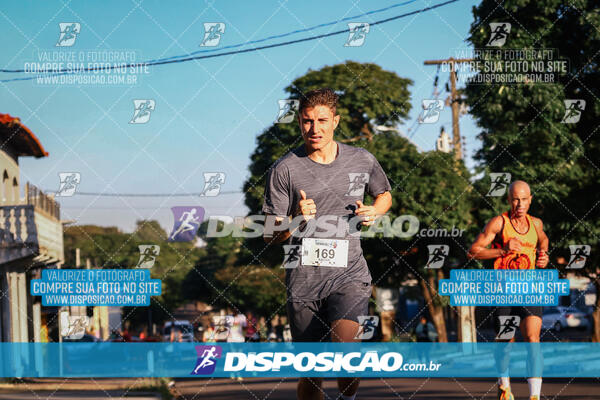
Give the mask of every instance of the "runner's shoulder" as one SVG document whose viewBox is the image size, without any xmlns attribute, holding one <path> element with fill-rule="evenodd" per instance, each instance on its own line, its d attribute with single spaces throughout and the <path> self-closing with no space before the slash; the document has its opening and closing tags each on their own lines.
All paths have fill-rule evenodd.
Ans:
<svg viewBox="0 0 600 400">
<path fill-rule="evenodd" d="M 534 224 L 537 228 L 543 228 L 543 223 L 541 219 L 533 216 L 531 215 L 529 215 L 529 216 Z"/>
<path fill-rule="evenodd" d="M 290 169 L 292 164 L 297 160 L 300 147 L 293 149 L 282 156 L 273 163 L 271 169 L 276 171 L 278 173 L 285 172 L 287 173 Z"/>
<path fill-rule="evenodd" d="M 361 147 L 355 146 L 337 141 L 338 144 L 346 154 L 355 155 L 359 154 L 360 155 L 368 155 L 372 156 L 372 154 L 367 150 Z"/>
<path fill-rule="evenodd" d="M 488 226 L 491 231 L 497 233 L 501 231 L 503 227 L 504 223 L 503 213 L 495 216 L 489 221 L 487 226 Z"/>
<path fill-rule="evenodd" d="M 338 142 L 338 145 L 341 146 L 343 152 L 347 155 L 351 157 L 363 157 L 368 161 L 372 162 L 376 160 L 375 156 L 366 149 L 361 147 L 351 145 L 344 143 Z"/>
</svg>

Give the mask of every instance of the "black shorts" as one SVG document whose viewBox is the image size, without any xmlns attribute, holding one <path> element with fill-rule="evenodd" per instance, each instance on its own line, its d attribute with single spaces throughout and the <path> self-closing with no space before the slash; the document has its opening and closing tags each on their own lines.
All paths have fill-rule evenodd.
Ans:
<svg viewBox="0 0 600 400">
<path fill-rule="evenodd" d="M 536 316 L 542 319 L 543 307 L 541 306 L 504 306 L 496 308 L 494 318 L 494 322 L 495 332 L 498 333 L 500 326 L 499 316 L 519 316 L 521 321 L 530 316 Z"/>
<path fill-rule="evenodd" d="M 287 300 L 287 310 L 293 342 L 322 342 L 330 340 L 331 322 L 342 319 L 359 322 L 358 316 L 367 316 L 369 299 L 372 291 L 372 284 L 364 282 L 349 282 L 331 293 L 328 297 L 315 301 Z"/>
</svg>

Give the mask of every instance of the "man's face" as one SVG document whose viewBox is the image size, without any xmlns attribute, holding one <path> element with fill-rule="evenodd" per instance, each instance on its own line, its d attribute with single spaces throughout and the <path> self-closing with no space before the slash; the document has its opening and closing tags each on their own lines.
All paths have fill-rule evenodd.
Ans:
<svg viewBox="0 0 600 400">
<path fill-rule="evenodd" d="M 512 214 L 516 217 L 523 217 L 527 213 L 530 206 L 532 197 L 530 193 L 529 188 L 525 186 L 521 186 L 514 188 L 509 194 L 509 199 L 511 206 L 511 210 Z"/>
<path fill-rule="evenodd" d="M 308 149 L 313 150 L 321 149 L 331 142 L 333 138 L 334 131 L 339 122 L 340 116 L 334 115 L 331 109 L 327 106 L 321 105 L 316 106 L 303 109 L 299 116 L 299 121 L 300 127 L 304 141 Z"/>
</svg>

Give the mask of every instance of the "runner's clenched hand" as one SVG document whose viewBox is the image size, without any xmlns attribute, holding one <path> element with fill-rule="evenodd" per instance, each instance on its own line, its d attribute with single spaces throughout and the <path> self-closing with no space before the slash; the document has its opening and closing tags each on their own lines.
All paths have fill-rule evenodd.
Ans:
<svg viewBox="0 0 600 400">
<path fill-rule="evenodd" d="M 508 252 L 520 252 L 522 247 L 521 244 L 520 240 L 516 238 L 511 238 L 506 244 L 504 250 Z"/>
<path fill-rule="evenodd" d="M 297 210 L 297 215 L 303 214 L 305 221 L 315 218 L 316 212 L 316 205 L 313 199 L 307 199 L 306 193 L 302 190 L 300 190 L 301 199 L 299 203 L 298 212 Z"/>
<path fill-rule="evenodd" d="M 361 224 L 367 226 L 373 224 L 377 216 L 375 206 L 367 206 L 363 204 L 361 200 L 356 200 L 357 207 L 355 210 L 355 214 L 362 217 Z"/>
<path fill-rule="evenodd" d="M 539 249 L 537 253 L 536 263 L 536 267 L 541 268 L 545 268 L 547 265 L 549 261 L 549 257 L 546 251 L 541 249 Z"/>
</svg>

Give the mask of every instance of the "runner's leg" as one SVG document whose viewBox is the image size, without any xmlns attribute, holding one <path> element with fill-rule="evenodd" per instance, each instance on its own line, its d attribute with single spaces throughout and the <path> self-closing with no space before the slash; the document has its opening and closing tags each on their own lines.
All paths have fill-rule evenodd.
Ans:
<svg viewBox="0 0 600 400">
<path fill-rule="evenodd" d="M 323 391 L 322 386 L 323 378 L 299 378 L 297 389 L 297 398 L 301 400 L 323 400 Z"/>
<path fill-rule="evenodd" d="M 528 378 L 528 384 L 530 391 L 530 397 L 540 396 L 542 379 L 541 377 L 542 365 L 541 349 L 539 344 L 540 340 L 540 335 L 542 323 L 542 307 L 523 307 L 526 314 L 521 323 L 521 331 L 525 341 L 531 343 L 532 343 L 528 349 L 527 367 L 533 377 Z"/>
<path fill-rule="evenodd" d="M 540 341 L 540 334 L 541 330 L 542 322 L 541 314 L 537 315 L 533 310 L 537 307 L 529 307 L 525 308 L 529 311 L 521 321 L 521 332 L 526 342 L 537 343 Z"/>
<path fill-rule="evenodd" d="M 356 321 L 342 319 L 332 322 L 332 342 L 360 342 L 360 340 L 355 338 L 360 326 Z M 360 380 L 361 379 L 354 377 L 337 378 L 338 388 L 341 394 L 345 396 L 351 396 L 357 393 Z"/>
<path fill-rule="evenodd" d="M 322 309 L 323 305 L 323 301 L 303 301 L 293 302 L 288 300 L 287 305 L 287 311 L 293 342 L 313 342 L 326 341 L 328 336 L 329 327 L 325 316 Z M 312 378 L 304 377 L 299 379 L 297 389 L 297 397 L 301 400 L 319 400 L 323 399 L 322 378 Z"/>
<path fill-rule="evenodd" d="M 368 282 L 350 282 L 343 284 L 328 297 L 327 302 L 327 312 L 328 318 L 331 322 L 331 338 L 332 342 L 360 342 L 360 339 L 356 339 L 360 327 L 358 316 L 368 316 L 368 302 L 372 292 L 372 285 Z M 341 394 L 350 398 L 356 394 L 359 385 L 360 379 L 355 377 L 337 378 L 339 390 Z"/>
<path fill-rule="evenodd" d="M 494 339 L 499 343 L 496 347 L 494 354 L 497 369 L 499 373 L 497 398 L 502 400 L 515 399 L 511 392 L 509 374 L 510 352 L 512 345 L 510 344 L 516 341 L 514 336 L 509 340 Z M 504 307 L 497 307 L 494 312 L 494 320 L 495 334 L 497 335 L 505 328 L 500 323 L 500 316 L 506 316 L 515 315 L 515 307 L 506 306 Z"/>
</svg>

